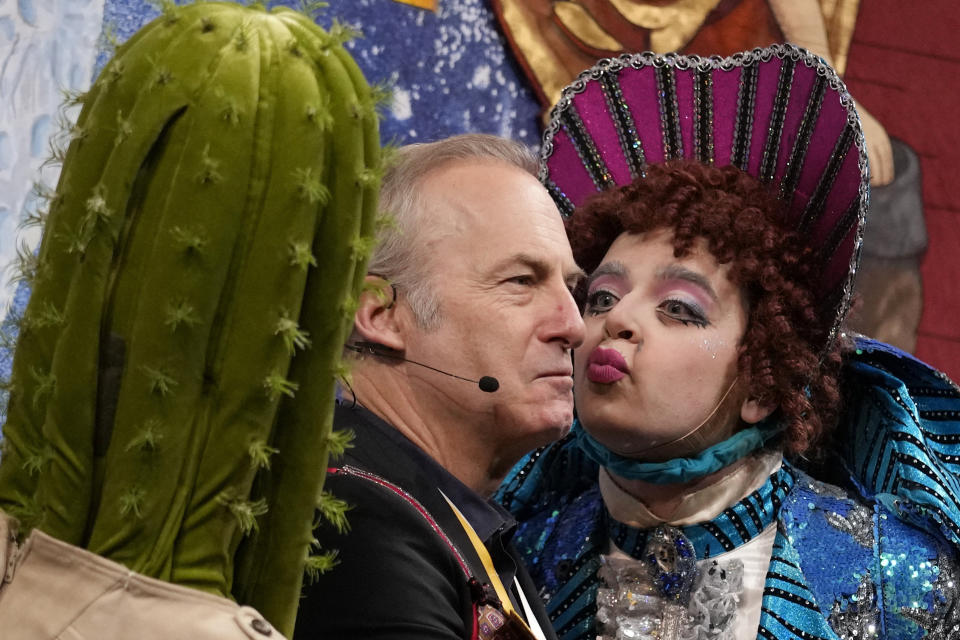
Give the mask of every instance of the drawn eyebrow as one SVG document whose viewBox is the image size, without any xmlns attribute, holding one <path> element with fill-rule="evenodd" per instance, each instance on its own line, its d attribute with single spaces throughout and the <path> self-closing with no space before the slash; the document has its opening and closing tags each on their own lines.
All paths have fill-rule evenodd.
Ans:
<svg viewBox="0 0 960 640">
<path fill-rule="evenodd" d="M 626 279 L 629 275 L 629 271 L 623 263 L 619 261 L 611 261 L 602 264 L 589 275 L 586 284 L 586 288 L 589 289 L 598 278 L 610 275 Z"/>
<path fill-rule="evenodd" d="M 656 271 L 656 276 L 658 280 L 663 281 L 674 279 L 684 280 L 692 283 L 703 289 L 716 303 L 720 301 L 708 278 L 699 273 L 679 264 L 671 264 L 660 268 Z"/>
<path fill-rule="evenodd" d="M 673 279 L 683 280 L 696 285 L 704 290 L 710 298 L 719 303 L 718 295 L 707 277 L 680 264 L 668 264 L 657 269 L 655 276 L 659 281 L 667 281 Z M 604 276 L 613 276 L 621 278 L 629 278 L 629 270 L 621 261 L 611 261 L 601 265 L 590 275 L 586 285 L 588 291 L 596 280 Z"/>
</svg>

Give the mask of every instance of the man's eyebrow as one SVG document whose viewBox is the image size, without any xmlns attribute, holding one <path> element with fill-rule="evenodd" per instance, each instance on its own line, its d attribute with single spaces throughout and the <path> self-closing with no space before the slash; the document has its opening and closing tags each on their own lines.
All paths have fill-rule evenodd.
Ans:
<svg viewBox="0 0 960 640">
<path fill-rule="evenodd" d="M 526 266 L 539 275 L 549 270 L 547 263 L 543 260 L 530 254 L 524 253 L 515 253 L 500 260 L 492 265 L 488 272 L 491 274 L 497 274 L 505 270 L 518 266 Z"/>
<path fill-rule="evenodd" d="M 489 271 L 490 274 L 496 274 L 515 266 L 524 266 L 531 269 L 538 277 L 542 277 L 549 273 L 551 268 L 549 263 L 541 258 L 527 253 L 517 253 L 503 259 L 494 264 Z M 580 268 L 565 270 L 564 279 L 568 284 L 575 284 L 585 277 L 585 273 Z"/>
<path fill-rule="evenodd" d="M 661 281 L 665 281 L 675 279 L 683 280 L 694 284 L 703 289 L 715 302 L 720 301 L 708 278 L 699 273 L 679 264 L 672 264 L 659 268 L 656 273 L 656 278 Z"/>
</svg>

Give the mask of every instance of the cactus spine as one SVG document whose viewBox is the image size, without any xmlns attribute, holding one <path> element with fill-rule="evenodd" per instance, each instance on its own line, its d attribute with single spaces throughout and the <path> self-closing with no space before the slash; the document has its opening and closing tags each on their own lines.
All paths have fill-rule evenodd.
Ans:
<svg viewBox="0 0 960 640">
<path fill-rule="evenodd" d="M 321 490 L 340 353 L 371 246 L 381 161 L 372 92 L 338 39 L 290 9 L 263 10 L 212 2 L 169 8 L 119 49 L 87 96 L 51 209 L 14 363 L 0 477 L 0 507 L 34 527 L 122 563 L 139 572 L 237 599 L 260 609 L 283 633 L 291 634 L 316 503 Z M 254 534 L 238 552 L 244 534 Z"/>
</svg>

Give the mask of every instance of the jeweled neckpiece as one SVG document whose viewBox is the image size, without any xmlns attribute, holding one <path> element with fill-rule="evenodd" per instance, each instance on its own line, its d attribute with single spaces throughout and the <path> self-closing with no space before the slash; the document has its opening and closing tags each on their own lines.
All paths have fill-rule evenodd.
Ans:
<svg viewBox="0 0 960 640">
<path fill-rule="evenodd" d="M 667 525 L 660 525 L 650 532 L 642 556 L 642 560 L 661 597 L 685 607 L 689 602 L 690 596 L 697 577 L 696 555 L 693 545 L 680 529 Z"/>
</svg>

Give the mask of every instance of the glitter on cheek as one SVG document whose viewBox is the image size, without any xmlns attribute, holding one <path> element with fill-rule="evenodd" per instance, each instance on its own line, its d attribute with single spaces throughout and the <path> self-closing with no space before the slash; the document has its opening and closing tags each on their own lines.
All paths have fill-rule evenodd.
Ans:
<svg viewBox="0 0 960 640">
<path fill-rule="evenodd" d="M 704 338 L 699 341 L 698 346 L 704 351 L 710 354 L 712 359 L 717 359 L 719 353 L 727 347 L 727 342 L 722 339 L 714 339 Z"/>
</svg>

